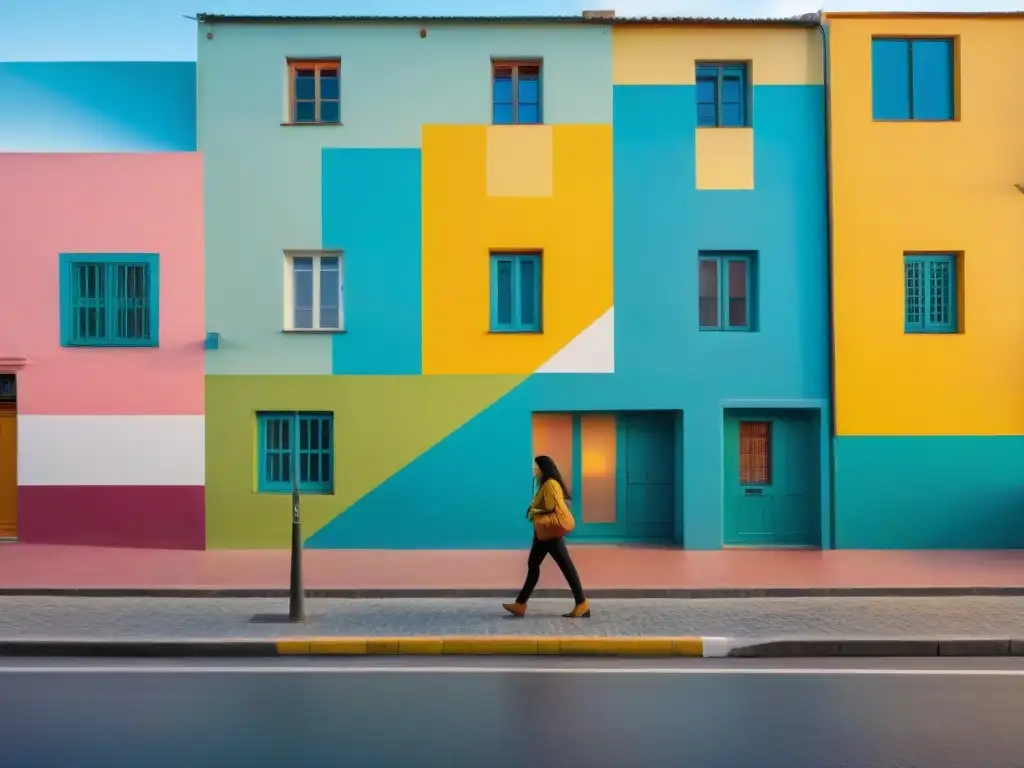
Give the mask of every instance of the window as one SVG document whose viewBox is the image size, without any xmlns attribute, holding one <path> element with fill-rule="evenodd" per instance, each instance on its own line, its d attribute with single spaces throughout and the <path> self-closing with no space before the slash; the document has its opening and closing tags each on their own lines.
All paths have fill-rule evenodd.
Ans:
<svg viewBox="0 0 1024 768">
<path fill-rule="evenodd" d="M 954 119 L 954 48 L 953 39 L 909 39 L 875 38 L 872 42 L 872 88 L 873 116 L 875 120 L 949 121 Z"/>
<path fill-rule="evenodd" d="M 289 62 L 291 102 L 290 122 L 300 124 L 340 124 L 340 60 L 330 60 L 328 61 L 293 61 Z"/>
<path fill-rule="evenodd" d="M 515 125 L 542 124 L 540 78 L 541 65 L 539 61 L 533 62 L 493 62 L 493 124 L 498 125 Z"/>
<path fill-rule="evenodd" d="M 541 261 L 539 253 L 491 253 L 491 332 L 541 332 Z"/>
<path fill-rule="evenodd" d="M 701 252 L 699 260 L 699 322 L 701 330 L 723 330 L 754 331 L 754 255 L 750 253 L 727 253 Z"/>
<path fill-rule="evenodd" d="M 744 127 L 748 125 L 748 66 L 744 63 L 703 63 L 696 66 L 697 125 L 701 127 Z"/>
<path fill-rule="evenodd" d="M 333 452 L 333 414 L 316 412 L 262 412 L 257 414 L 258 428 L 258 492 L 279 493 L 291 492 L 293 475 L 297 469 L 298 489 L 301 493 L 318 494 L 333 494 L 334 461 Z"/>
<path fill-rule="evenodd" d="M 956 312 L 957 307 L 956 258 L 955 254 L 906 254 L 904 259 L 905 305 L 905 332 L 910 333 L 954 333 L 958 330 Z"/>
<path fill-rule="evenodd" d="M 740 472 L 740 484 L 744 486 L 771 485 L 771 454 L 771 423 L 766 421 L 756 422 L 745 422 L 740 422 L 739 450 Z"/>
<path fill-rule="evenodd" d="M 341 252 L 290 252 L 286 254 L 286 266 L 285 329 L 299 331 L 343 331 L 343 285 Z"/>
<path fill-rule="evenodd" d="M 159 323 L 158 256 L 154 254 L 60 254 L 61 342 L 63 346 L 104 347 L 142 347 L 157 346 Z"/>
<path fill-rule="evenodd" d="M 4 373 L 0 375 L 0 403 L 15 403 L 17 400 L 17 383 L 15 374 Z"/>
</svg>

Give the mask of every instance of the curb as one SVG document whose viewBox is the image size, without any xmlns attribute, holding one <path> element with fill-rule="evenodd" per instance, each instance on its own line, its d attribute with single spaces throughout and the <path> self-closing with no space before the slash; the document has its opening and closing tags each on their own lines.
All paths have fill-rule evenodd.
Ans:
<svg viewBox="0 0 1024 768">
<path fill-rule="evenodd" d="M 635 637 L 474 636 L 448 636 L 283 638 L 271 640 L 126 641 L 114 640 L 0 640 L 0 657 L 189 658 L 261 657 L 472 656 L 524 656 L 678 658 L 770 658 L 989 657 L 1024 657 L 1024 639 L 981 638 L 963 639 L 918 639 L 784 640 L 746 643 L 725 637 Z"/>
<path fill-rule="evenodd" d="M 988 587 L 895 587 L 747 588 L 670 589 L 650 588 L 612 588 L 589 590 L 587 595 L 595 599 L 710 599 L 820 597 L 1001 597 L 1024 596 L 1024 586 Z M 151 598 L 288 598 L 289 590 L 282 588 L 226 588 L 64 587 L 0 587 L 0 597 L 77 597 L 110 598 L 118 597 Z M 416 589 L 353 589 L 315 588 L 306 590 L 306 597 L 315 599 L 462 598 L 508 598 L 508 588 Z M 533 595 L 539 598 L 569 598 L 572 594 L 566 589 L 539 588 Z"/>
<path fill-rule="evenodd" d="M 835 640 L 785 640 L 753 643 L 745 645 L 734 642 L 727 656 L 741 658 L 756 658 L 903 657 L 993 657 L 1024 656 L 1024 640 L 995 638 L 950 639 L 879 639 Z"/>
<path fill-rule="evenodd" d="M 729 655 L 730 639 L 722 637 L 536 637 L 512 636 L 421 636 L 417 637 L 343 637 L 291 638 L 263 641 L 141 641 L 51 640 L 0 641 L 0 657 L 139 657 L 152 658 L 185 657 L 373 656 L 571 656 L 604 657 L 693 657 L 720 658 Z"/>
</svg>

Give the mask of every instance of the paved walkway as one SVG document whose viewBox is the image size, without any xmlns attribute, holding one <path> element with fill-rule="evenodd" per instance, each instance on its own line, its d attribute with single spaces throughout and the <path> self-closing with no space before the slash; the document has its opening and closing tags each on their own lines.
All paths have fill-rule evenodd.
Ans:
<svg viewBox="0 0 1024 768">
<path fill-rule="evenodd" d="M 439 599 L 321 599 L 307 602 L 311 620 L 303 625 L 252 622 L 254 615 L 287 614 L 286 600 L 263 598 L 82 598 L 0 597 L 0 640 L 254 640 L 293 636 L 436 636 L 441 635 L 724 636 L 745 640 L 805 639 L 916 638 L 943 639 L 1024 638 L 1024 597 L 706 599 L 689 601 L 674 599 L 614 599 L 595 601 L 593 619 L 572 621 L 559 617 L 570 605 L 564 600 L 534 600 L 525 620 L 504 616 L 498 600 L 473 598 Z"/>
<path fill-rule="evenodd" d="M 839 590 L 855 588 L 967 589 L 1024 589 L 1024 550 L 1002 551 L 689 551 L 673 548 L 593 546 L 570 547 L 586 587 L 593 594 L 615 590 L 659 592 L 697 590 Z M 221 550 L 205 552 L 0 544 L 0 590 L 65 589 L 162 590 L 276 590 L 288 587 L 289 552 L 276 550 Z M 359 592 L 389 591 L 480 591 L 505 594 L 521 584 L 527 553 L 518 550 L 478 551 L 311 550 L 304 554 L 305 583 L 308 589 Z M 541 588 L 562 590 L 565 586 L 556 568 L 548 561 L 542 573 Z"/>
</svg>

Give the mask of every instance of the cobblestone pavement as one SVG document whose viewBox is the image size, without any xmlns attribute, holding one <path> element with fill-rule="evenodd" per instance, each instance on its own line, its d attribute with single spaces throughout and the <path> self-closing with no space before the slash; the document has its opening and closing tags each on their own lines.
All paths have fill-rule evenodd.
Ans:
<svg viewBox="0 0 1024 768">
<path fill-rule="evenodd" d="M 700 599 L 633 599 L 593 601 L 594 619 L 569 621 L 559 617 L 571 604 L 563 600 L 533 600 L 525 620 L 504 616 L 498 599 L 319 599 L 306 602 L 312 620 L 302 625 L 252 622 L 254 615 L 287 614 L 286 599 L 184 598 L 88 598 L 0 597 L 0 640 L 38 639 L 204 640 L 233 639 L 265 639 L 293 635 L 400 636 L 453 635 L 572 635 L 593 636 L 687 635 L 726 636 L 746 640 L 834 638 L 838 639 L 877 638 L 1024 638 L 1024 598 L 1018 597 Z"/>
</svg>

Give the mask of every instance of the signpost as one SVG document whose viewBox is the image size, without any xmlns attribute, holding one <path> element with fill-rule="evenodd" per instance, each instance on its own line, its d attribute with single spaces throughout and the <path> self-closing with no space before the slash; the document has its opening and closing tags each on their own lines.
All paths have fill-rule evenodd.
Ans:
<svg viewBox="0 0 1024 768">
<path fill-rule="evenodd" d="M 303 584 L 302 565 L 302 547 L 299 483 L 299 446 L 301 442 L 301 435 L 295 434 L 294 439 L 295 446 L 293 450 L 292 481 L 292 506 L 290 582 L 289 597 L 289 622 L 302 622 L 306 619 L 304 604 L 305 592 Z M 298 426 L 298 417 L 294 423 Z"/>
<path fill-rule="evenodd" d="M 294 439 L 288 443 L 292 447 L 291 480 L 292 491 L 291 496 L 291 534 L 290 573 L 288 623 L 297 623 L 307 621 L 308 617 L 305 610 L 305 591 L 303 583 L 302 565 L 303 545 L 301 530 L 299 479 L 300 479 L 298 459 L 301 445 L 301 437 L 296 433 Z M 257 623 L 282 623 L 286 620 L 282 614 L 256 614 L 250 621 Z"/>
</svg>

